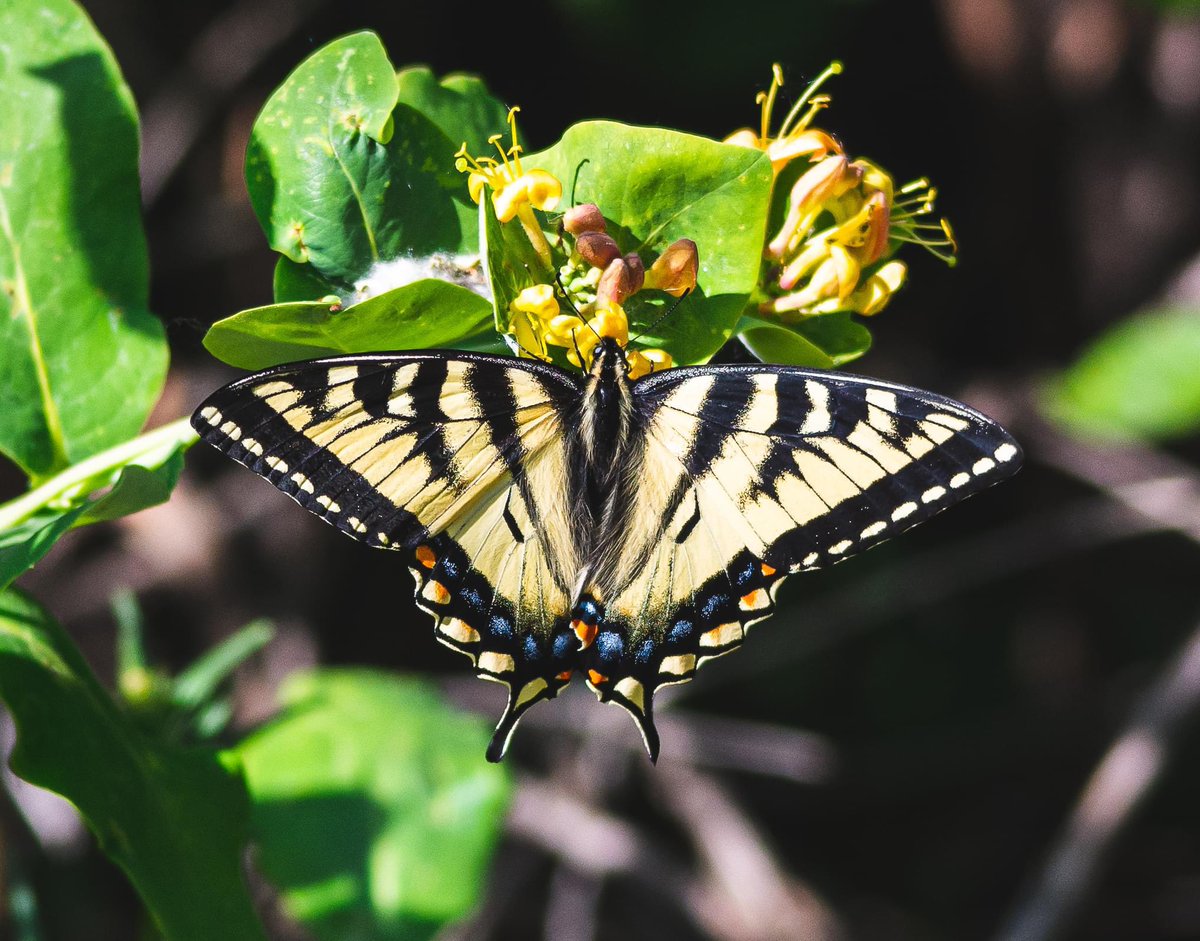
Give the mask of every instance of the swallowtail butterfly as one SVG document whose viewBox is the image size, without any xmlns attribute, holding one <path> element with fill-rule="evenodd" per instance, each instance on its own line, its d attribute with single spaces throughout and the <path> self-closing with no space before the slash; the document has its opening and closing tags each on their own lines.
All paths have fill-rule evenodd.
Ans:
<svg viewBox="0 0 1200 941">
<path fill-rule="evenodd" d="M 285 365 L 247 376 L 212 394 L 192 419 L 203 438 L 357 541 L 399 553 L 416 579 L 417 603 L 434 617 L 438 639 L 470 658 L 478 675 L 507 684 L 509 699 L 486 756 L 499 761 L 521 714 L 580 675 L 602 701 L 618 703 L 635 718 L 653 760 L 659 749 L 651 706 L 658 687 L 689 680 L 700 665 L 739 646 L 749 626 L 774 613 L 776 591 L 785 576 L 838 563 L 1017 471 L 1021 449 L 998 424 L 960 403 L 923 391 L 851 375 L 769 365 L 674 368 L 630 381 L 624 351 L 606 337 L 583 376 L 538 361 L 451 351 L 422 351 L 346 356 Z"/>
</svg>

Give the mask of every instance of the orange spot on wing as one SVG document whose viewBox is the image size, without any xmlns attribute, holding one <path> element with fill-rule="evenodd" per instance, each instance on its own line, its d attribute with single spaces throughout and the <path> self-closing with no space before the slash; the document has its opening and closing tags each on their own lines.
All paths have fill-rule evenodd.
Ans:
<svg viewBox="0 0 1200 941">
<path fill-rule="evenodd" d="M 589 679 L 593 685 L 602 685 L 608 681 L 608 677 L 607 677 L 593 669 L 588 669 L 588 675 Z"/>
<path fill-rule="evenodd" d="M 432 569 L 437 561 L 436 555 L 430 547 L 426 545 L 421 545 L 416 548 L 415 553 L 417 559 L 421 565 L 428 569 Z"/>
<path fill-rule="evenodd" d="M 573 671 L 567 670 L 556 675 L 556 679 L 563 682 L 569 681 L 573 675 Z"/>
<path fill-rule="evenodd" d="M 581 649 L 589 647 L 595 640 L 598 630 L 597 625 L 590 624 L 578 619 L 571 621 L 571 627 L 574 632 L 581 643 Z"/>
<path fill-rule="evenodd" d="M 763 589 L 759 588 L 742 597 L 741 602 L 741 607 L 745 610 L 758 610 L 769 606 L 770 602 L 770 598 L 767 592 Z"/>
<path fill-rule="evenodd" d="M 769 577 L 776 573 L 776 569 L 764 562 L 761 565 L 761 571 L 764 576 Z"/>
</svg>

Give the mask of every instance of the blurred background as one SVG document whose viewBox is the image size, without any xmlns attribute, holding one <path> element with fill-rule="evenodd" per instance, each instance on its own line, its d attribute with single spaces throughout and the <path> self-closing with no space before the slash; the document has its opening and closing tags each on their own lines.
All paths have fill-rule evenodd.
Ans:
<svg viewBox="0 0 1200 941">
<path fill-rule="evenodd" d="M 169 326 L 174 366 L 154 423 L 181 416 L 234 374 L 200 347 L 208 323 L 270 300 L 274 260 L 247 201 L 241 167 L 250 126 L 265 98 L 309 51 L 354 28 L 376 29 L 395 63 L 480 73 L 504 102 L 519 105 L 530 150 L 553 142 L 570 123 L 597 116 L 720 136 L 758 121 L 754 97 L 779 61 L 788 79 L 783 105 L 833 58 L 846 64 L 821 125 L 904 180 L 928 174 L 962 245 L 955 270 L 913 250 L 909 285 L 874 323 L 876 348 L 852 370 L 954 395 L 1003 421 L 1027 447 L 1027 467 L 1016 479 L 843 567 L 792 579 L 781 593 L 781 613 L 754 632 L 742 650 L 661 697 L 663 757 L 651 768 L 629 718 L 576 688 L 525 717 L 509 757 L 519 784 L 482 908 L 447 939 L 607 939 L 1178 940 L 1200 937 L 1200 726 L 1200 437 L 1186 421 L 1151 444 L 1074 437 L 1041 416 L 1041 391 L 1103 332 L 1147 311 L 1171 310 L 1193 326 L 1200 317 L 1200 6 L 1162 0 L 795 0 L 731 4 L 566 0 L 487 5 L 258 0 L 163 6 L 150 0 L 85 0 L 84 5 L 115 50 L 143 114 L 143 191 L 153 270 L 152 307 Z M 253 617 L 273 619 L 277 639 L 236 678 L 237 726 L 247 730 L 271 715 L 280 679 L 315 662 L 432 674 L 457 704 L 496 716 L 503 691 L 470 678 L 465 660 L 438 644 L 396 559 L 352 543 L 216 452 L 197 447 L 169 504 L 69 536 L 23 581 L 65 624 L 106 682 L 113 676 L 112 586 L 130 586 L 143 601 L 152 653 L 164 665 L 183 665 Z M 37 884 L 89 915 L 49 938 L 133 938 L 138 901 L 64 806 L 30 794 L 6 772 L 32 840 L 42 845 Z M 1160 376 L 1151 358 L 1115 395 L 1135 405 Z M 275 917 L 275 937 L 301 940 L 303 931 Z M 21 481 L 5 466 L 0 483 L 7 496 Z"/>
</svg>

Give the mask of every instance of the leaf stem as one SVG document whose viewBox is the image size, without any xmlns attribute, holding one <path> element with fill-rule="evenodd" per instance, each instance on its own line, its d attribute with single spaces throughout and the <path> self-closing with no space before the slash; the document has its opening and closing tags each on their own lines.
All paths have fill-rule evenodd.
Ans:
<svg viewBox="0 0 1200 941">
<path fill-rule="evenodd" d="M 104 472 L 117 470 L 156 450 L 172 444 L 185 444 L 189 447 L 198 437 L 190 426 L 188 418 L 182 418 L 114 446 L 64 470 L 34 489 L 0 506 L 0 531 L 16 526 L 56 500 L 72 497 L 81 485 Z"/>
</svg>

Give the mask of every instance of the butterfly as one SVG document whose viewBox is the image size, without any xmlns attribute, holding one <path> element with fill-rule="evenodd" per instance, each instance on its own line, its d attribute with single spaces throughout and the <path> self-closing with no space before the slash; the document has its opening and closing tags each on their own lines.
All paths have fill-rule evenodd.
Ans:
<svg viewBox="0 0 1200 941">
<path fill-rule="evenodd" d="M 660 686 L 688 681 L 701 665 L 738 647 L 750 626 L 774 613 L 777 588 L 788 575 L 838 563 L 1018 470 L 1021 448 L 997 423 L 965 405 L 932 393 L 848 374 L 769 365 L 675 367 L 630 381 L 625 353 L 613 338 L 601 340 L 586 373 L 576 374 L 537 360 L 437 350 L 344 356 L 285 365 L 246 376 L 209 396 L 191 420 L 203 438 L 354 539 L 399 553 L 415 577 L 417 604 L 434 617 L 438 639 L 470 658 L 478 675 L 507 685 L 509 699 L 486 754 L 500 761 L 520 716 L 580 675 L 601 701 L 619 704 L 634 717 L 653 761 L 660 749 L 651 706 Z"/>
</svg>

